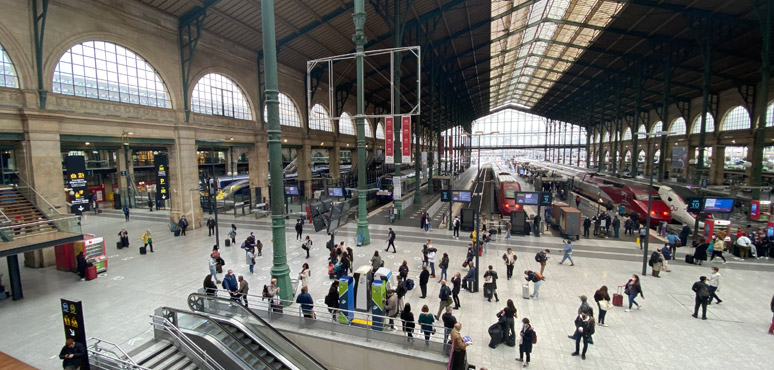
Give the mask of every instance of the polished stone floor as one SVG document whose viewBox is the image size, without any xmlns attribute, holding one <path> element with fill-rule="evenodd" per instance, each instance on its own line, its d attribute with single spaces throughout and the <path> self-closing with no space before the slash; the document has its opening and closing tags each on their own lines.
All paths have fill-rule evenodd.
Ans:
<svg viewBox="0 0 774 370">
<path fill-rule="evenodd" d="M 562 239 L 552 236 L 534 237 L 515 237 L 507 242 L 499 238 L 481 259 L 482 266 L 492 264 L 501 276 L 498 285 L 500 303 L 487 302 L 480 293 L 461 293 L 462 309 L 454 313 L 463 324 L 463 333 L 471 336 L 475 344 L 468 349 L 470 363 L 492 369 L 513 369 L 517 350 L 502 345 L 495 349 L 488 348 L 487 328 L 496 321 L 495 315 L 509 297 L 514 300 L 520 318 L 529 317 L 539 337 L 532 356 L 532 367 L 543 369 L 726 369 L 730 368 L 761 369 L 770 368 L 774 336 L 765 334 L 771 319 L 769 303 L 774 292 L 774 265 L 768 261 L 733 261 L 726 264 L 687 265 L 680 261 L 686 252 L 681 249 L 670 273 L 662 273 L 662 278 L 641 277 L 645 298 L 640 300 L 643 309 L 627 313 L 619 307 L 608 313 L 608 327 L 599 327 L 585 361 L 570 355 L 575 343 L 566 336 L 572 332 L 580 295 L 590 296 L 604 283 L 612 290 L 642 268 L 642 254 L 632 240 L 584 239 L 577 242 L 574 255 L 575 266 L 558 265 Z M 88 217 L 84 222 L 84 231 L 106 237 L 110 269 L 95 281 L 79 282 L 75 274 L 58 271 L 54 268 L 22 270 L 25 297 L 22 301 L 0 300 L 0 350 L 39 368 L 52 369 L 62 366 L 56 356 L 63 343 L 61 316 L 58 306 L 60 298 L 83 300 L 87 335 L 118 343 L 127 350 L 150 338 L 148 315 L 162 305 L 185 308 L 187 295 L 200 287 L 207 270 L 207 257 L 214 241 L 204 228 L 190 231 L 188 236 L 175 238 L 168 230 L 165 212 L 136 211 L 128 223 L 118 211 L 108 210 L 102 215 Z M 396 270 L 401 260 L 408 260 L 415 281 L 419 271 L 421 246 L 430 237 L 434 246 L 451 257 L 449 273 L 466 271 L 460 266 L 466 251 L 467 241 L 451 239 L 449 231 L 436 228 L 427 234 L 416 227 L 396 226 L 398 253 L 386 255 L 386 266 Z M 260 294 L 260 287 L 268 281 L 272 255 L 269 219 L 224 216 L 221 220 L 221 240 L 232 222 L 239 227 L 238 240 L 252 231 L 265 243 L 264 256 L 258 259 L 255 275 L 249 276 L 242 249 L 222 247 L 226 266 L 247 277 L 254 294 Z M 725 303 L 709 306 L 707 322 L 691 318 L 694 299 L 691 286 L 699 275 L 709 275 L 712 265 L 720 266 L 724 279 L 719 294 Z M 538 268 L 533 255 L 542 248 L 552 249 L 539 301 L 521 299 L 522 270 Z M 325 233 L 313 234 L 311 294 L 320 304 L 327 291 Z M 384 249 L 387 226 L 372 225 L 371 230 L 372 245 L 356 249 L 354 266 L 365 265 L 375 249 Z M 288 261 L 294 278 L 306 260 L 295 238 L 292 223 L 287 225 Z M 419 288 L 409 292 L 407 301 L 415 307 L 428 304 L 433 312 L 438 308 L 439 283 L 431 282 L 427 300 L 419 299 Z M 515 280 L 507 281 L 501 257 L 506 247 L 514 247 L 519 257 L 515 270 Z M 155 253 L 142 256 L 137 252 L 140 234 L 149 228 L 156 237 Z M 123 227 L 128 229 L 132 244 L 129 249 L 115 250 L 116 233 Z M 355 225 L 351 222 L 336 237 L 353 246 Z M 0 273 L 8 273 L 3 262 Z"/>
</svg>

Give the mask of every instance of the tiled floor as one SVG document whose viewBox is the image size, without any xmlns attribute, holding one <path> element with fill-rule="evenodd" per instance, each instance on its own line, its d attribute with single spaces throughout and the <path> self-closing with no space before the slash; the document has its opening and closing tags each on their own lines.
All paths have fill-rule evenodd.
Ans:
<svg viewBox="0 0 774 370">
<path fill-rule="evenodd" d="M 662 273 L 663 278 L 641 277 L 645 298 L 640 300 L 643 310 L 626 313 L 619 307 L 608 313 L 609 327 L 599 327 L 585 361 L 570 355 L 575 345 L 566 335 L 571 334 L 580 294 L 591 296 L 599 286 L 606 284 L 613 290 L 633 273 L 641 273 L 642 255 L 632 241 L 584 239 L 576 243 L 575 267 L 557 265 L 561 244 L 559 237 L 514 237 L 508 242 L 498 239 L 481 259 L 481 265 L 493 264 L 502 278 L 497 282 L 501 303 L 487 303 L 480 294 L 461 293 L 462 309 L 454 313 L 463 324 L 463 333 L 471 336 L 476 344 L 468 349 L 470 363 L 493 369 L 513 369 L 517 350 L 509 347 L 488 348 L 487 328 L 496 321 L 495 315 L 509 297 L 514 300 L 520 317 L 530 318 L 540 338 L 533 353 L 533 369 L 678 369 L 730 368 L 769 369 L 774 337 L 765 333 L 771 319 L 769 303 L 774 292 L 774 275 L 770 261 L 731 261 L 727 264 L 687 265 L 678 261 L 672 263 L 672 273 Z M 87 335 L 119 343 L 128 349 L 150 338 L 148 314 L 161 305 L 185 308 L 187 295 L 200 287 L 207 270 L 207 257 L 213 243 L 206 230 L 192 230 L 187 237 L 174 238 L 167 228 L 164 213 L 137 210 L 128 224 L 116 211 L 89 217 L 84 223 L 84 231 L 106 236 L 111 267 L 106 274 L 92 282 L 79 282 L 75 275 L 51 269 L 22 269 L 25 299 L 15 302 L 8 300 L 0 301 L 0 350 L 42 369 L 55 369 L 62 365 L 56 357 L 63 343 L 61 316 L 58 310 L 59 298 L 83 300 Z M 451 255 L 450 273 L 460 271 L 467 241 L 451 239 L 449 231 L 436 228 L 427 234 L 414 227 L 396 227 L 398 254 L 385 254 L 386 266 L 394 268 L 403 260 L 408 260 L 414 277 L 419 273 L 421 245 L 430 237 L 438 249 Z M 725 303 L 709 307 L 709 321 L 690 318 L 694 300 L 690 287 L 699 275 L 709 275 L 711 265 L 720 266 L 725 277 L 719 294 Z M 253 230 L 266 246 L 254 276 L 246 276 L 255 295 L 268 280 L 271 258 L 269 221 L 242 217 L 236 220 L 223 216 L 221 232 L 231 223 L 238 223 L 240 239 Z M 533 255 L 546 246 L 552 250 L 539 302 L 521 299 L 522 270 L 538 267 Z M 327 291 L 325 233 L 313 234 L 311 294 L 320 303 Z M 375 249 L 385 247 L 386 226 L 371 225 L 372 245 L 356 249 L 355 266 L 365 265 Z M 306 260 L 294 238 L 293 225 L 288 223 L 288 259 L 294 277 Z M 222 248 L 227 267 L 239 274 L 248 273 L 241 248 Z M 509 245 L 518 252 L 515 280 L 506 281 L 501 255 Z M 137 253 L 139 237 L 147 227 L 156 236 L 155 253 L 142 256 Z M 408 293 L 408 301 L 415 307 L 427 303 L 434 312 L 438 306 L 438 298 L 419 299 L 419 288 Z M 130 249 L 115 250 L 116 232 L 126 226 L 133 244 Z M 352 222 L 336 238 L 351 243 L 356 225 Z M 431 282 L 428 297 L 438 297 L 439 284 Z M 6 273 L 6 265 L 1 264 L 0 273 Z"/>
</svg>

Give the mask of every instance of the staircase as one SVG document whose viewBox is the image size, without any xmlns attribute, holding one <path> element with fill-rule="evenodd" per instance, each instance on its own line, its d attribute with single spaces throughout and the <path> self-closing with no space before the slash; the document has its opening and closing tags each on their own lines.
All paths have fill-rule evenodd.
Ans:
<svg viewBox="0 0 774 370">
<path fill-rule="evenodd" d="M 48 219 L 40 210 L 15 188 L 8 186 L 0 186 L 0 210 L 5 216 L 0 218 L 5 223 L 13 227 L 13 238 L 16 239 L 57 232 L 57 227 L 52 223 Z"/>
<path fill-rule="evenodd" d="M 144 368 L 162 370 L 190 370 L 199 369 L 191 360 L 169 341 L 161 339 L 149 342 L 139 347 L 130 353 L 132 359 L 140 366 Z"/>
<path fill-rule="evenodd" d="M 208 320 L 203 322 L 194 329 L 202 334 L 209 335 L 216 339 L 224 345 L 252 369 L 283 370 L 288 368 L 261 345 L 249 337 L 240 329 L 224 321 L 218 321 L 219 326 Z M 223 330 L 228 330 L 228 334 Z"/>
</svg>

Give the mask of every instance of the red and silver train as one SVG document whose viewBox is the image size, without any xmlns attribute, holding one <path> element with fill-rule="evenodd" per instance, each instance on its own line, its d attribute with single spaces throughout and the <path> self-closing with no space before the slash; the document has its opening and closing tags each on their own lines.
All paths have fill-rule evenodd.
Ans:
<svg viewBox="0 0 774 370">
<path fill-rule="evenodd" d="M 492 164 L 493 174 L 496 192 L 496 201 L 498 209 L 501 215 L 509 217 L 513 210 L 519 210 L 521 206 L 516 204 L 516 193 L 521 191 L 521 186 L 510 173 L 510 169 L 500 162 L 493 162 Z"/>
<path fill-rule="evenodd" d="M 543 162 L 539 165 L 550 169 L 557 173 L 572 179 L 573 190 L 598 201 L 609 208 L 617 210 L 617 207 L 624 206 L 627 214 L 636 213 L 640 222 L 647 220 L 648 200 L 649 196 L 647 187 L 639 186 L 631 182 L 612 177 Z M 652 227 L 662 222 L 672 222 L 671 208 L 661 199 L 657 190 L 651 189 L 652 199 L 650 216 Z"/>
</svg>

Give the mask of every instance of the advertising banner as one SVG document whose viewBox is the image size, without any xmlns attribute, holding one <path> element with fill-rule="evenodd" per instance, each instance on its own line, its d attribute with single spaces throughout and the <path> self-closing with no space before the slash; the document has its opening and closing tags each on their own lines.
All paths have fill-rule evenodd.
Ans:
<svg viewBox="0 0 774 370">
<path fill-rule="evenodd" d="M 394 164 L 394 117 L 386 117 L 385 120 L 385 163 L 390 164 Z"/>
<path fill-rule="evenodd" d="M 89 199 L 89 195 L 87 192 L 87 183 L 85 177 L 86 170 L 85 159 L 83 156 L 67 156 L 65 159 L 65 166 L 67 170 L 68 186 L 73 193 L 71 197 L 71 212 L 75 214 L 80 214 L 90 209 Z"/>
<path fill-rule="evenodd" d="M 401 126 L 402 133 L 401 144 L 402 142 L 402 163 L 411 163 L 411 116 L 402 116 L 402 128 Z"/>
<path fill-rule="evenodd" d="M 154 155 L 154 164 L 156 175 L 156 201 L 166 201 L 170 196 L 168 185 L 168 156 L 164 153 L 159 153 Z"/>
</svg>

